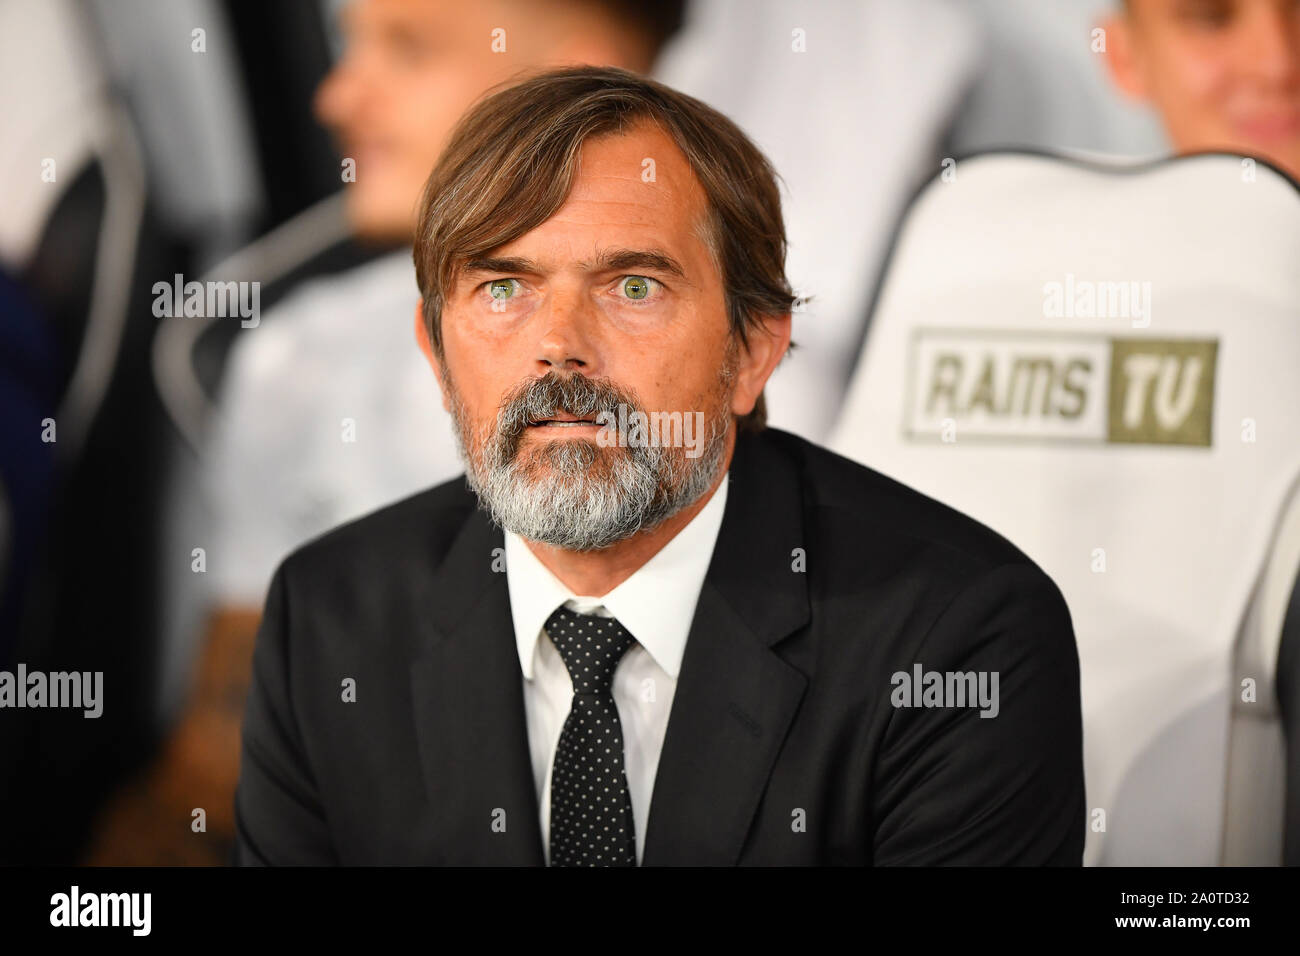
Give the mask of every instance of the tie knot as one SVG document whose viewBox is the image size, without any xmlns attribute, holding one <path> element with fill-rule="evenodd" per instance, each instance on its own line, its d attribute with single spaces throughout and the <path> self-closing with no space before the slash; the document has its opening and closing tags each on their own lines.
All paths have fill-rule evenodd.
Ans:
<svg viewBox="0 0 1300 956">
<path fill-rule="evenodd" d="M 545 630 L 559 652 L 572 680 L 575 694 L 608 692 L 611 687 L 614 671 L 623 656 L 636 640 L 615 618 L 581 614 L 561 606 L 546 621 Z"/>
</svg>

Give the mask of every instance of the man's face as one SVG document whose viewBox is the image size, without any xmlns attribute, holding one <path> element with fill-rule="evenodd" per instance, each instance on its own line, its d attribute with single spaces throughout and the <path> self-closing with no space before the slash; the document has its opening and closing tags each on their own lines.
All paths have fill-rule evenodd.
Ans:
<svg viewBox="0 0 1300 956">
<path fill-rule="evenodd" d="M 1300 178 L 1300 0 L 1132 0 L 1128 15 L 1113 21 L 1117 43 L 1112 44 L 1111 66 L 1118 84 L 1130 94 L 1150 101 L 1160 113 L 1173 146 L 1179 152 L 1218 150 L 1263 156 Z"/>
<path fill-rule="evenodd" d="M 335 136 L 343 156 L 356 161 L 355 181 L 347 185 L 348 214 L 355 232 L 366 237 L 410 241 L 422 187 L 462 113 L 486 90 L 523 70 L 566 62 L 608 63 L 636 69 L 644 65 L 606 20 L 590 15 L 581 4 L 503 0 L 352 0 L 342 14 L 341 25 L 345 40 L 344 55 L 318 88 L 315 105 L 318 118 Z"/>
<path fill-rule="evenodd" d="M 625 133 L 586 141 L 570 197 L 552 218 L 522 237 L 469 264 L 447 295 L 441 322 L 444 357 L 435 366 L 465 454 L 471 484 L 505 526 L 527 538 L 574 550 L 604 547 L 656 523 L 697 500 L 722 475 L 733 445 L 732 415 L 750 412 L 770 370 L 763 357 L 737 346 L 729 328 L 721 277 L 700 228 L 706 214 L 706 198 L 687 162 L 670 138 L 655 126 L 643 124 Z M 704 445 L 692 457 L 684 447 L 607 446 L 595 416 L 622 403 L 632 412 L 677 412 L 704 425 Z M 643 181 L 646 158 L 655 160 L 654 181 Z"/>
</svg>

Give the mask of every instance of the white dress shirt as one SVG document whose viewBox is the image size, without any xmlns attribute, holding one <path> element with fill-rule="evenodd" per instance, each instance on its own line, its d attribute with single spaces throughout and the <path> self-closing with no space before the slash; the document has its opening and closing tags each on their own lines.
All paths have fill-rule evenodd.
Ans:
<svg viewBox="0 0 1300 956">
<path fill-rule="evenodd" d="M 542 625 L 561 604 L 577 612 L 615 617 L 637 641 L 626 653 L 614 672 L 612 694 L 621 720 L 625 755 L 625 771 L 632 805 L 638 866 L 642 858 L 651 797 L 684 649 L 725 508 L 728 475 L 701 511 L 646 563 L 603 597 L 576 596 L 536 558 L 522 539 L 508 530 L 505 534 L 505 554 L 511 610 L 524 683 L 524 699 L 534 776 L 539 798 L 541 833 L 545 857 L 548 866 L 551 776 L 558 740 L 574 699 L 572 681 L 560 655 Z"/>
</svg>

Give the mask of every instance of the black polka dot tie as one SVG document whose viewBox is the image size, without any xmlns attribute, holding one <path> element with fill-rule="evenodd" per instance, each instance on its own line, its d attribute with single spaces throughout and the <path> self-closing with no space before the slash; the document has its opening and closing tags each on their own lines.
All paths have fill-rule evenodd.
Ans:
<svg viewBox="0 0 1300 956">
<path fill-rule="evenodd" d="M 545 630 L 560 654 L 571 677 L 574 690 L 573 704 L 561 732 L 552 772 L 550 814 L 550 865 L 555 866 L 636 866 L 636 848 L 632 807 L 625 774 L 622 727 L 611 689 L 615 668 L 636 639 L 612 617 L 580 614 L 560 606 L 545 623 Z"/>
</svg>

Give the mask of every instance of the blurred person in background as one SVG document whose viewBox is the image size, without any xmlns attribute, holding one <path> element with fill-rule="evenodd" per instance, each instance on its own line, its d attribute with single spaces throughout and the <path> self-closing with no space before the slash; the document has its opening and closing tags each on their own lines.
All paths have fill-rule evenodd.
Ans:
<svg viewBox="0 0 1300 956">
<path fill-rule="evenodd" d="M 1103 22 L 1107 44 L 1106 62 L 1115 84 L 1128 96 L 1148 103 L 1157 111 L 1175 152 L 1221 151 L 1262 158 L 1300 180 L 1300 3 L 1295 0 L 1128 0 Z"/>
<path fill-rule="evenodd" d="M 555 63 L 625 63 L 641 72 L 649 70 L 660 47 L 682 20 L 683 3 L 645 3 L 634 0 L 497 0 L 469 5 L 441 0 L 357 0 L 344 7 L 341 20 L 346 46 L 342 57 L 317 90 L 317 117 L 334 135 L 343 155 L 357 161 L 358 177 L 345 191 L 350 222 L 360 236 L 412 243 L 418 195 L 463 111 L 489 88 L 517 74 Z"/>
</svg>

